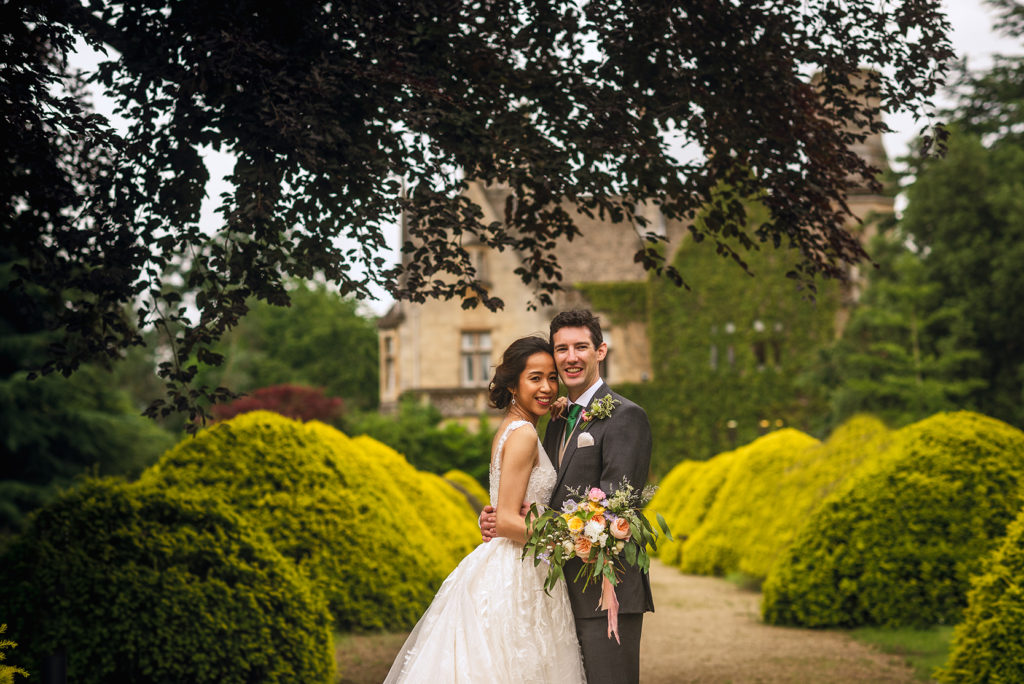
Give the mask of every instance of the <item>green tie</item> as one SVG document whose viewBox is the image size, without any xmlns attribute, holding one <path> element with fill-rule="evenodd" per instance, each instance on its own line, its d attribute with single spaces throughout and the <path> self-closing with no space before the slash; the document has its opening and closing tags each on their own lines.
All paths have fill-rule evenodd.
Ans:
<svg viewBox="0 0 1024 684">
<path fill-rule="evenodd" d="M 569 410 L 563 443 L 567 442 L 570 434 L 576 426 L 579 416 L 583 409 L 581 405 L 575 403 L 571 403 L 569 409 Z"/>
</svg>

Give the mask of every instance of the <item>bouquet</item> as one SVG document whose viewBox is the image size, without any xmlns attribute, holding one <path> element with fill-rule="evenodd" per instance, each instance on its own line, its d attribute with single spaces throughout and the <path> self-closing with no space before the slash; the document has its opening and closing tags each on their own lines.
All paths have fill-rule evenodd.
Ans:
<svg viewBox="0 0 1024 684">
<path fill-rule="evenodd" d="M 526 517 L 528 536 L 523 551 L 523 558 L 532 556 L 535 566 L 547 561 L 549 568 L 544 587 L 548 593 L 564 575 L 564 566 L 570 559 L 579 557 L 583 562 L 573 581 L 583 578 L 585 588 L 592 581 L 602 582 L 602 597 L 598 607 L 608 610 L 609 638 L 614 634 L 617 640 L 617 602 L 614 591 L 626 564 L 637 567 L 643 572 L 649 572 L 650 560 L 648 549 L 656 550 L 658 534 L 641 511 L 654 495 L 656 488 L 650 485 L 638 492 L 625 479 L 610 496 L 597 487 L 587 491 L 571 490 L 560 511 L 552 509 L 541 510 L 536 503 L 532 505 Z M 670 541 L 672 536 L 663 517 L 658 513 L 657 522 Z"/>
</svg>

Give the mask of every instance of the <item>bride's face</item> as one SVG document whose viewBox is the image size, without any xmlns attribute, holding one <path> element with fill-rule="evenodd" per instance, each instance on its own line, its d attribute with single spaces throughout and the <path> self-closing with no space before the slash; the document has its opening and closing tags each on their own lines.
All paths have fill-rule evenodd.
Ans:
<svg viewBox="0 0 1024 684">
<path fill-rule="evenodd" d="M 558 384 L 558 378 L 553 357 L 545 352 L 538 352 L 529 357 L 524 368 L 519 377 L 515 393 L 516 403 L 524 410 L 533 415 L 538 417 L 546 413 L 557 396 Z"/>
</svg>

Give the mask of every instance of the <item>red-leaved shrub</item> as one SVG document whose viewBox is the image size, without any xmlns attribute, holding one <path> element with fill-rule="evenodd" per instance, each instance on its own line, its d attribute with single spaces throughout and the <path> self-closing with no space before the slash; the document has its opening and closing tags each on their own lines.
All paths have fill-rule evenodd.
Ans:
<svg viewBox="0 0 1024 684">
<path fill-rule="evenodd" d="M 324 389 L 298 385 L 282 384 L 258 389 L 230 403 L 212 407 L 215 420 L 226 420 L 238 415 L 257 410 L 267 410 L 303 422 L 314 420 L 330 423 L 340 418 L 344 410 L 344 403 L 341 398 L 325 396 Z"/>
</svg>

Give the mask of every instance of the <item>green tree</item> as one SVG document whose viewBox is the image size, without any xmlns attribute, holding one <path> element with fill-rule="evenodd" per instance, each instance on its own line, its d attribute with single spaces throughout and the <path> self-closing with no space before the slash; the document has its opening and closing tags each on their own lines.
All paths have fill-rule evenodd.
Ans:
<svg viewBox="0 0 1024 684">
<path fill-rule="evenodd" d="M 414 397 L 404 397 L 399 406 L 399 413 L 395 416 L 386 416 L 376 413 L 363 413 L 349 417 L 345 420 L 348 433 L 354 435 L 365 434 L 391 447 L 404 456 L 415 468 L 442 475 L 453 469 L 461 470 L 486 485 L 489 467 L 492 433 L 483 417 L 477 430 L 472 431 L 456 423 L 440 426 L 442 415 L 434 406 L 419 403 Z"/>
<path fill-rule="evenodd" d="M 977 376 L 985 382 L 975 385 L 968 399 L 979 411 L 1017 425 L 1024 425 L 1024 301 L 1019 294 L 1024 291 L 1024 154 L 1024 140 L 1012 135 L 995 140 L 986 146 L 978 135 L 967 132 L 953 133 L 946 158 L 921 164 L 915 183 L 907 190 L 908 204 L 901 226 L 923 252 L 924 279 L 935 287 L 934 300 L 958 312 L 960 325 L 973 331 L 973 346 L 980 354 Z"/>
<path fill-rule="evenodd" d="M 972 395 L 988 384 L 977 375 L 982 359 L 974 344 L 970 323 L 962 306 L 943 297 L 941 284 L 929 278 L 927 262 L 918 252 L 909 248 L 899 231 L 874 241 L 872 253 L 880 268 L 873 272 L 840 340 L 824 354 L 829 358 L 825 380 L 831 388 L 832 424 L 840 424 L 859 412 L 871 412 L 898 427 L 941 411 L 973 407 Z"/>
<path fill-rule="evenodd" d="M 679 273 L 660 259 L 660 237 L 635 210 L 638 203 L 653 202 L 670 218 L 688 219 L 708 204 L 708 220 L 692 231 L 729 258 L 762 243 L 796 248 L 795 276 L 841 275 L 864 251 L 848 230 L 845 198 L 851 176 L 872 185 L 874 172 L 850 145 L 887 128 L 878 113 L 921 109 L 941 81 L 951 52 L 939 0 L 777 2 L 643 3 L 436 0 L 428 3 L 221 3 L 190 0 L 57 2 L 5 4 L 0 69 L 5 89 L 0 183 L 7 212 L 2 230 L 22 261 L 20 277 L 7 285 L 16 294 L 37 285 L 65 298 L 49 311 L 49 326 L 67 338 L 50 352 L 44 369 L 72 370 L 88 358 L 116 356 L 150 326 L 174 330 L 170 358 L 158 367 L 169 386 L 170 403 L 151 406 L 151 413 L 196 407 L 209 390 L 187 388 L 201 363 L 219 359 L 208 347 L 243 316 L 251 297 L 277 305 L 288 302 L 287 280 L 321 275 L 344 295 L 367 296 L 374 281 L 404 298 L 457 297 L 466 305 L 502 306 L 477 277 L 463 243 L 474 238 L 493 249 L 515 248 L 523 260 L 518 272 L 545 304 L 561 279 L 555 238 L 579 236 L 575 214 L 608 216 L 642 237 L 639 263 L 682 281 Z M 68 56 L 78 38 L 112 54 L 93 80 L 115 99 L 129 126 L 120 136 L 84 107 L 82 93 L 66 88 Z M 209 147 L 235 156 L 231 190 L 219 198 L 223 227 L 208 233 L 197 225 L 208 174 L 201 154 Z M 484 223 L 482 211 L 461 193 L 466 177 L 508 185 L 512 195 L 502 222 Z M 401 211 L 411 236 L 402 265 L 389 269 L 379 255 L 386 224 Z M 749 226 L 741 197 L 763 197 L 768 218 Z M 692 161 L 679 161 L 669 140 L 704 151 Z M 736 197 L 708 202 L 726 186 Z M 872 78 L 860 78 L 865 62 L 876 69 Z"/>
<path fill-rule="evenodd" d="M 344 398 L 347 409 L 376 409 L 379 394 L 378 341 L 374 320 L 360 314 L 358 303 L 350 298 L 344 298 L 324 285 L 298 281 L 288 291 L 290 305 L 285 307 L 271 305 L 265 302 L 254 302 L 249 313 L 238 326 L 225 334 L 214 348 L 225 358 L 221 365 L 204 367 L 199 377 L 200 383 L 228 387 L 237 392 L 245 392 L 272 385 L 298 383 L 324 388 L 326 395 Z"/>
<path fill-rule="evenodd" d="M 27 373 L 44 355 L 53 335 L 42 329 L 39 310 L 45 307 L 44 294 L 36 290 L 35 296 L 13 300 L 0 295 L 0 468 L 0 536 L 20 528 L 25 514 L 52 499 L 62 487 L 69 486 L 75 477 L 88 471 L 104 475 L 137 475 L 175 442 L 171 434 L 139 415 L 126 394 L 117 388 L 110 371 L 96 364 L 86 364 L 70 378 L 55 374 L 29 382 Z M 0 262 L 0 281 L 13 276 L 10 262 Z"/>
<path fill-rule="evenodd" d="M 979 72 L 963 68 L 955 84 L 956 107 L 946 114 L 953 123 L 948 153 L 944 159 L 921 159 L 913 170 L 917 180 L 907 190 L 908 204 L 901 226 L 922 251 L 928 281 L 938 284 L 937 298 L 961 311 L 964 325 L 972 330 L 975 348 L 981 355 L 978 376 L 986 383 L 974 389 L 969 400 L 982 412 L 1019 426 L 1024 424 L 1024 312 L 1024 269 L 1024 158 L 1024 56 L 998 56 L 991 67 Z M 986 0 L 996 11 L 996 28 L 1012 38 L 1024 42 L 1024 8 L 1014 0 Z"/>
</svg>

